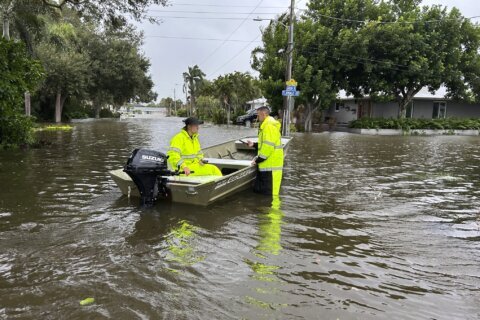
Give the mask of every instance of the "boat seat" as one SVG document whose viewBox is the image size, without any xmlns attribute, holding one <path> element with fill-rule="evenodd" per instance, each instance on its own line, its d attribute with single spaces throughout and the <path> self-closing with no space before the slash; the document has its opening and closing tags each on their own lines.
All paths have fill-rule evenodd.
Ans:
<svg viewBox="0 0 480 320">
<path fill-rule="evenodd" d="M 166 177 L 169 182 L 181 183 L 188 184 L 192 184 L 196 185 L 205 183 L 217 180 L 222 178 L 222 176 L 172 176 L 168 176 L 170 177 Z"/>
<path fill-rule="evenodd" d="M 220 168 L 238 169 L 242 169 L 251 165 L 251 160 L 242 160 L 228 159 L 208 158 L 204 158 L 209 162 L 207 163 L 215 165 Z"/>
</svg>

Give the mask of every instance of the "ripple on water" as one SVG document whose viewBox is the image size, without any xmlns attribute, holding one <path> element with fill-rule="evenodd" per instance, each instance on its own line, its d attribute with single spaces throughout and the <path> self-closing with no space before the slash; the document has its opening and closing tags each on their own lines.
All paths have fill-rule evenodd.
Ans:
<svg viewBox="0 0 480 320">
<path fill-rule="evenodd" d="M 162 204 L 149 209 L 138 208 L 136 200 L 123 198 L 106 172 L 121 167 L 133 148 L 143 146 L 164 151 L 170 137 L 182 124 L 180 119 L 80 122 L 73 132 L 54 134 L 52 147 L 20 153 L 0 153 L 0 181 L 8 181 L 9 186 L 0 196 L 0 236 L 3 250 L 0 255 L 0 317 L 19 318 L 57 318 L 66 315 L 73 319 L 95 318 L 244 319 L 476 319 L 480 314 L 477 298 L 480 279 L 479 191 L 480 187 L 478 161 L 480 154 L 478 139 L 454 137 L 369 137 L 339 133 L 297 135 L 289 150 L 280 204 L 246 192 L 207 208 Z M 247 128 L 202 127 L 202 142 L 206 145 L 256 132 Z M 84 308 L 77 304 L 86 297 L 95 297 L 95 304 Z"/>
</svg>

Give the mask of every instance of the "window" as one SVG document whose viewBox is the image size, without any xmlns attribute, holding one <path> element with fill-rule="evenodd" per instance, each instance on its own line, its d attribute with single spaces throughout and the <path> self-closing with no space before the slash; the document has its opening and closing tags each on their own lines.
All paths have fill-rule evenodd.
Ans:
<svg viewBox="0 0 480 320">
<path fill-rule="evenodd" d="M 414 103 L 412 100 L 411 104 L 410 102 L 406 109 L 406 118 L 413 118 L 414 107 Z"/>
<path fill-rule="evenodd" d="M 447 109 L 447 103 L 443 101 L 438 101 L 433 103 L 433 113 L 432 117 L 433 119 L 444 118 L 446 117 Z"/>
<path fill-rule="evenodd" d="M 335 103 L 335 112 L 339 112 L 341 110 L 339 109 L 344 109 L 344 103 Z"/>
</svg>

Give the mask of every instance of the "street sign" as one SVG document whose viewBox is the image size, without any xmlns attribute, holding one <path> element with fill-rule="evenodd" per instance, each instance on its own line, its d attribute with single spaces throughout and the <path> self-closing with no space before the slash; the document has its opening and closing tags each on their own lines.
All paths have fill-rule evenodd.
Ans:
<svg viewBox="0 0 480 320">
<path fill-rule="evenodd" d="M 298 83 L 293 79 L 291 79 L 287 81 L 286 84 L 288 86 L 292 86 L 296 87 Z"/>
<path fill-rule="evenodd" d="M 282 90 L 282 96 L 298 96 L 300 95 L 300 91 L 292 91 Z"/>
<path fill-rule="evenodd" d="M 289 92 L 294 92 L 296 91 L 296 87 L 294 86 L 287 86 L 286 89 L 287 92 L 291 91 Z"/>
</svg>

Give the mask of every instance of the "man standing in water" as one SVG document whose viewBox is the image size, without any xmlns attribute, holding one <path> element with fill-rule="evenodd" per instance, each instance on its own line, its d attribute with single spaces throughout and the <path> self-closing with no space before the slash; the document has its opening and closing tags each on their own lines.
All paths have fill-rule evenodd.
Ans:
<svg viewBox="0 0 480 320">
<path fill-rule="evenodd" d="M 258 166 L 257 176 L 255 182 L 254 191 L 263 194 L 277 196 L 279 195 L 283 172 L 283 166 L 284 154 L 281 139 L 281 124 L 270 115 L 270 109 L 267 107 L 260 107 L 257 111 L 258 119 L 260 123 L 258 134 L 258 151 L 257 156 L 253 159 L 252 164 Z M 251 141 L 248 141 L 248 145 L 252 147 L 255 144 Z"/>
<path fill-rule="evenodd" d="M 218 167 L 206 163 L 200 144 L 198 137 L 199 125 L 204 122 L 193 117 L 191 117 L 184 120 L 185 125 L 179 133 L 173 137 L 170 143 L 170 147 L 167 153 L 168 157 L 168 162 L 170 170 L 182 170 L 186 176 L 222 176 L 222 174 Z"/>
</svg>

